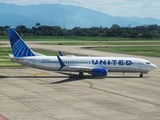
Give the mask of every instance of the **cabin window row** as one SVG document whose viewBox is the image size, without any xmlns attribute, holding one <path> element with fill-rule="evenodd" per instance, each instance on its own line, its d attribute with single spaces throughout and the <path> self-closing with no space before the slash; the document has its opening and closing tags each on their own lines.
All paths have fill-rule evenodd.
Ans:
<svg viewBox="0 0 160 120">
<path fill-rule="evenodd" d="M 91 64 L 91 62 L 70 62 L 66 61 L 63 63 L 68 64 Z M 42 60 L 41 63 L 60 63 L 57 61 L 50 61 Z"/>
<path fill-rule="evenodd" d="M 91 62 L 69 62 L 65 61 L 64 63 L 69 64 L 91 64 Z"/>
</svg>

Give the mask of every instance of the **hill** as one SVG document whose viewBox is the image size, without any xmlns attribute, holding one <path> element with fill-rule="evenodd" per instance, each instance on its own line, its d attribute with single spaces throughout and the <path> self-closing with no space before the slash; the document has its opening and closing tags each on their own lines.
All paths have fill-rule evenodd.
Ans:
<svg viewBox="0 0 160 120">
<path fill-rule="evenodd" d="M 148 18 L 128 17 L 123 17 L 113 16 L 97 11 L 77 6 L 68 5 L 52 4 L 29 5 L 21 6 L 20 6 L 12 4 L 0 3 L 0 24 L 1 26 L 10 25 L 15 27 L 15 26 L 23 24 L 24 25 L 28 27 L 32 27 L 33 26 L 37 23 L 41 23 L 39 24 L 44 25 L 58 26 L 67 28 L 82 27 L 90 27 L 95 26 L 100 27 L 98 26 L 107 27 L 111 27 L 113 23 L 114 24 L 118 24 L 120 26 L 126 26 L 130 25 L 132 27 L 143 25 L 148 24 L 146 25 L 155 24 L 160 25 L 160 20 L 153 18 Z"/>
</svg>

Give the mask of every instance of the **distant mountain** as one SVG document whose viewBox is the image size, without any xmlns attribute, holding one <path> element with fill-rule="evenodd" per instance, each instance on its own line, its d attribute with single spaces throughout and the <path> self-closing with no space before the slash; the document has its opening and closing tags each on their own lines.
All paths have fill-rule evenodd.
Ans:
<svg viewBox="0 0 160 120">
<path fill-rule="evenodd" d="M 120 26 L 126 26 L 130 25 L 132 27 L 148 24 L 147 25 L 155 24 L 160 25 L 160 20 L 152 18 L 147 18 L 129 17 L 125 17 L 111 16 L 107 14 L 97 11 L 77 6 L 68 5 L 52 4 L 29 5 L 21 6 L 20 6 L 12 4 L 0 3 L 0 24 L 1 26 L 10 25 L 15 27 L 15 26 L 23 24 L 24 25 L 28 27 L 36 26 L 35 25 L 36 23 L 40 23 L 41 25 L 45 25 L 58 26 L 67 28 L 82 27 L 90 27 L 95 26 L 100 27 L 98 26 L 106 27 L 110 27 L 114 24 L 118 24 Z"/>
</svg>

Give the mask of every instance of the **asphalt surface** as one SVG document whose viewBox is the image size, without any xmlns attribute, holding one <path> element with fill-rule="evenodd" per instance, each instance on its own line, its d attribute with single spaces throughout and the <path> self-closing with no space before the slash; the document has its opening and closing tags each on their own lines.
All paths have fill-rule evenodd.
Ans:
<svg viewBox="0 0 160 120">
<path fill-rule="evenodd" d="M 0 120 L 29 120 L 33 119 L 44 120 L 89 120 L 87 119 L 96 120 L 159 120 L 160 118 L 160 62 L 160 58 L 128 55 L 96 51 L 92 50 L 81 49 L 80 46 L 47 46 L 42 45 L 30 44 L 31 48 L 37 48 L 53 50 L 59 50 L 67 52 L 73 54 L 77 54 L 100 56 L 110 56 L 135 57 L 147 59 L 158 66 L 158 68 L 148 74 L 144 75 L 144 78 L 139 78 L 139 74 L 132 74 L 112 73 L 108 73 L 107 78 L 92 78 L 87 73 L 85 79 L 79 79 L 78 74 L 76 73 L 59 73 L 48 71 L 40 70 L 32 68 L 27 67 L 11 68 L 0 68 Z"/>
</svg>

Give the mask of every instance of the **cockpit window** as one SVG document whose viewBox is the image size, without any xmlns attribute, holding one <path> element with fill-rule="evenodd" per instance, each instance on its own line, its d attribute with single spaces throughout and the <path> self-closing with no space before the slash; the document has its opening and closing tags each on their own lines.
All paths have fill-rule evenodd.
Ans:
<svg viewBox="0 0 160 120">
<path fill-rule="evenodd" d="M 146 62 L 146 64 L 150 64 L 150 62 Z"/>
</svg>

